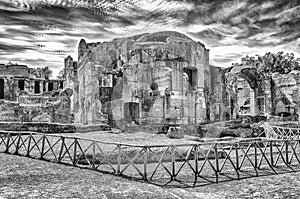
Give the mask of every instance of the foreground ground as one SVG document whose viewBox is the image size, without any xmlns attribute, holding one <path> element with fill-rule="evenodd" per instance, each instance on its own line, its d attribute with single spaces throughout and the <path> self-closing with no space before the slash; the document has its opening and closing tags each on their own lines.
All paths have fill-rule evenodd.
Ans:
<svg viewBox="0 0 300 199">
<path fill-rule="evenodd" d="M 145 183 L 133 181 L 110 175 L 88 170 L 41 161 L 33 159 L 0 153 L 0 199 L 5 198 L 134 198 L 138 199 L 143 198 L 235 198 L 300 198 L 300 173 L 294 173 L 247 179 L 193 188 L 165 188 L 152 185 Z"/>
</svg>

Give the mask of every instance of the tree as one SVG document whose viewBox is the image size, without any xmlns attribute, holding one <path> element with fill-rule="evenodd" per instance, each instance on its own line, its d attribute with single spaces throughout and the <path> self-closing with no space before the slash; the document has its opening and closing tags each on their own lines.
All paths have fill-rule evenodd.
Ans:
<svg viewBox="0 0 300 199">
<path fill-rule="evenodd" d="M 64 73 L 64 69 L 61 69 L 58 74 L 57 77 L 59 79 L 64 79 L 65 78 Z"/>
<path fill-rule="evenodd" d="M 258 74 L 264 77 L 269 77 L 274 73 L 278 72 L 280 74 L 286 74 L 292 71 L 293 70 L 300 70 L 300 66 L 299 63 L 295 57 L 293 53 L 286 53 L 285 55 L 283 51 L 276 53 L 267 52 L 265 55 L 261 56 L 258 55 L 254 56 L 246 56 L 241 59 L 242 63 L 242 64 L 247 65 L 255 66 L 257 70 Z"/>
<path fill-rule="evenodd" d="M 53 71 L 48 68 L 50 67 L 46 67 L 42 69 L 43 73 L 44 73 L 45 79 L 50 79 L 48 78 L 52 77 L 53 72 L 51 72 Z"/>
<path fill-rule="evenodd" d="M 52 75 L 52 70 L 49 69 L 49 67 L 44 67 L 46 68 L 37 68 L 32 70 L 32 74 L 35 75 L 36 78 L 42 78 L 49 79 Z"/>
</svg>

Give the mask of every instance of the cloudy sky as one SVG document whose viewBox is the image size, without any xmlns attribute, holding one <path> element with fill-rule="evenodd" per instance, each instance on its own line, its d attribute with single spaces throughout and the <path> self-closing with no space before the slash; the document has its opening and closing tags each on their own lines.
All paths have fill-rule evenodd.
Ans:
<svg viewBox="0 0 300 199">
<path fill-rule="evenodd" d="M 77 60 L 77 44 L 81 38 L 85 38 L 87 42 L 103 41 L 118 37 L 123 37 L 136 34 L 166 30 L 173 30 L 184 33 L 192 38 L 205 44 L 210 51 L 210 64 L 223 67 L 229 66 L 234 62 L 238 62 L 242 56 L 248 55 L 263 54 L 268 51 L 275 52 L 282 51 L 295 53 L 296 57 L 300 57 L 300 0 L 272 0 L 268 1 L 262 0 L 176 0 L 0 0 L 0 63 L 6 63 L 10 61 L 14 63 L 25 64 L 31 67 L 41 67 L 50 66 L 56 75 L 63 66 L 63 59 L 70 54 Z"/>
</svg>

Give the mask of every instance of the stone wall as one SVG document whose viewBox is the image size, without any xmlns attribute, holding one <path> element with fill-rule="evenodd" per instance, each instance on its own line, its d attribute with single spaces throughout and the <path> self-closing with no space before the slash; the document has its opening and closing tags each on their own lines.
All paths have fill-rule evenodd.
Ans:
<svg viewBox="0 0 300 199">
<path fill-rule="evenodd" d="M 11 133 L 15 133 L 18 131 L 22 131 L 24 134 L 24 131 L 29 131 L 44 133 L 75 133 L 77 130 L 75 125 L 69 124 L 46 123 L 40 122 L 22 122 L 24 123 L 16 122 L 9 122 L 11 123 L 0 122 L 0 130 L 11 131 L 15 131 Z"/>
<path fill-rule="evenodd" d="M 29 77 L 30 73 L 29 74 L 30 70 L 27 66 L 23 65 L 8 65 L 0 64 L 0 72 L 1 76 L 11 77 L 14 76 L 18 76 Z"/>
<path fill-rule="evenodd" d="M 284 75 L 276 73 L 272 75 L 272 79 L 274 80 L 274 93 L 275 95 L 273 101 L 273 110 L 275 115 L 282 116 L 298 115 L 299 117 L 300 113 L 300 72 L 298 71 L 293 71 L 288 74 L 284 74 Z"/>
<path fill-rule="evenodd" d="M 68 57 L 64 59 L 64 65 L 62 77 L 64 80 L 64 88 L 73 88 L 75 85 L 77 81 L 77 75 L 78 69 L 77 62 L 72 60 L 74 59 L 70 56 L 68 56 Z"/>
<path fill-rule="evenodd" d="M 53 96 L 48 96 L 54 101 L 34 101 L 30 100 L 30 103 L 24 103 L 16 102 L 1 100 L 0 103 L 0 121 L 4 121 L 11 122 L 15 121 L 20 122 L 37 122 L 60 123 L 73 123 L 74 121 L 73 115 L 71 112 L 71 102 L 70 98 L 72 94 L 72 89 L 66 89 L 57 93 L 53 93 L 52 92 Z M 44 99 L 49 100 L 49 97 Z M 36 99 L 41 100 L 40 97 Z M 35 103 L 40 102 L 42 103 Z"/>
<path fill-rule="evenodd" d="M 0 64 L 0 99 L 3 99 L 11 101 L 17 101 L 19 95 L 24 92 L 30 95 L 34 94 L 38 94 L 54 90 L 58 90 L 63 88 L 63 80 L 53 79 L 48 79 L 51 72 L 48 67 L 33 69 L 35 68 L 30 68 L 24 65 L 20 65 L 14 64 L 6 65 Z"/>
</svg>

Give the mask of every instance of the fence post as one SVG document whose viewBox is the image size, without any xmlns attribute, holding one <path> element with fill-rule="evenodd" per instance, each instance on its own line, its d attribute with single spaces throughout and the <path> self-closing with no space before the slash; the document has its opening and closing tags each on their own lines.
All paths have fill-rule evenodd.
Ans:
<svg viewBox="0 0 300 199">
<path fill-rule="evenodd" d="M 59 154 L 58 161 L 60 164 L 62 157 L 60 156 L 62 156 L 64 145 L 65 139 L 64 141 L 65 138 L 61 136 L 61 142 L 62 140 L 61 144 L 61 148 Z"/>
<path fill-rule="evenodd" d="M 148 181 L 147 176 L 147 161 L 148 151 L 148 147 L 146 146 L 144 146 L 144 180 Z"/>
<path fill-rule="evenodd" d="M 21 133 L 18 134 L 18 139 L 16 147 L 15 154 L 19 154 L 18 153 L 19 148 L 20 140 Z"/>
<path fill-rule="evenodd" d="M 95 169 L 95 165 L 96 151 L 96 141 L 93 141 L 93 148 L 92 161 L 92 165 L 93 169 Z"/>
<path fill-rule="evenodd" d="M 195 174 L 194 178 L 195 176 L 194 182 L 194 186 L 195 186 L 197 182 L 198 172 L 199 172 L 198 169 L 198 154 L 199 156 L 198 152 L 199 148 L 198 150 L 198 145 L 195 145 L 194 151 L 195 150 L 194 154 L 195 164 Z"/>
<path fill-rule="evenodd" d="M 28 143 L 27 149 L 27 153 L 26 156 L 29 157 L 30 155 L 30 149 L 31 145 L 32 133 L 30 133 Z"/>
<path fill-rule="evenodd" d="M 77 158 L 77 138 L 74 138 L 74 147 L 73 160 L 73 166 L 77 165 L 76 164 Z"/>
<path fill-rule="evenodd" d="M 175 166 L 175 147 L 176 146 L 172 145 L 172 152 L 171 150 L 172 154 L 171 152 L 172 158 L 171 156 L 172 161 L 171 159 L 172 163 L 172 172 L 171 181 L 175 180 L 176 175 Z"/>
<path fill-rule="evenodd" d="M 274 163 L 273 154 L 273 142 L 271 141 L 269 141 L 270 147 L 269 146 L 270 150 L 270 156 L 271 166 L 274 167 Z"/>
<path fill-rule="evenodd" d="M 254 145 L 254 154 L 255 160 L 254 164 L 256 169 L 260 169 L 258 167 L 258 163 L 257 154 L 258 156 L 257 151 L 257 143 L 255 140 Z"/>
<path fill-rule="evenodd" d="M 9 153 L 9 149 L 10 139 L 11 135 L 10 132 L 7 134 L 8 136 L 6 144 L 6 148 L 5 153 Z"/>
<path fill-rule="evenodd" d="M 45 135 L 43 135 L 42 142 L 41 152 L 40 159 L 44 159 L 43 155 L 44 155 L 45 139 Z"/>
<path fill-rule="evenodd" d="M 257 167 L 257 152 L 256 141 L 251 141 L 251 145 L 254 146 L 254 167 L 256 174 L 256 176 L 258 176 Z"/>
<path fill-rule="evenodd" d="M 239 147 L 238 143 L 235 144 L 235 148 L 236 162 L 236 168 L 237 178 L 240 179 L 240 178 L 239 169 L 240 171 L 239 164 L 239 156 L 238 151 Z"/>
<path fill-rule="evenodd" d="M 218 183 L 219 179 L 218 180 L 219 175 L 218 177 L 219 173 L 219 164 L 218 149 L 217 144 L 214 145 L 215 160 L 216 168 L 215 172 L 216 178 L 216 183 Z"/>
<path fill-rule="evenodd" d="M 121 163 L 121 145 L 119 144 L 117 145 L 118 151 L 118 157 L 117 162 L 118 160 L 117 171 L 117 175 L 120 175 L 120 171 L 121 171 L 120 167 Z"/>
<path fill-rule="evenodd" d="M 289 150 L 288 146 L 288 142 L 290 141 L 285 141 L 285 146 L 286 144 L 285 148 L 286 154 L 286 164 L 289 165 L 290 164 L 289 160 L 289 156 L 288 152 L 289 154 L 288 148 Z"/>
</svg>

